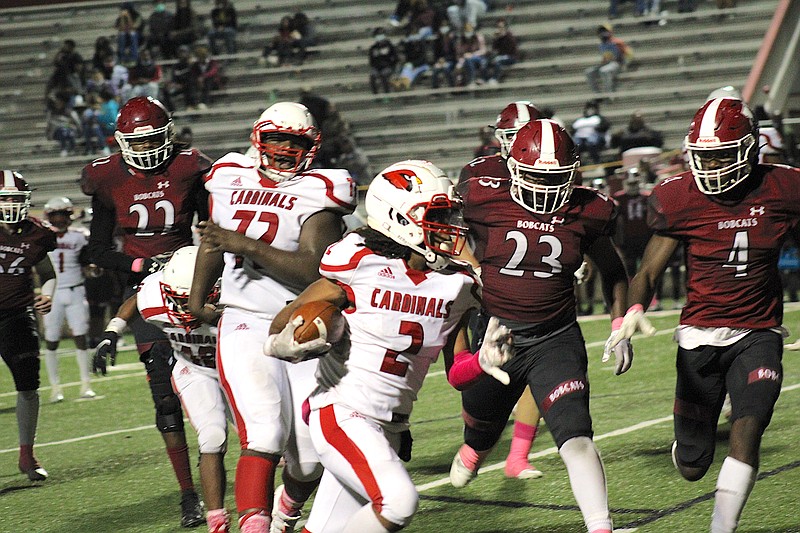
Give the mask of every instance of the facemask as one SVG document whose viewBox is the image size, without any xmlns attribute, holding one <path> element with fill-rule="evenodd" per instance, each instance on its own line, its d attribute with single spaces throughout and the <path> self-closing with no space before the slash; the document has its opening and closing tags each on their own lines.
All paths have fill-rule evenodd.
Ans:
<svg viewBox="0 0 800 533">
<path fill-rule="evenodd" d="M 166 5 L 163 3 L 159 3 L 155 5 L 154 10 L 155 12 L 159 12 L 160 13 L 165 11 L 166 9 Z"/>
</svg>

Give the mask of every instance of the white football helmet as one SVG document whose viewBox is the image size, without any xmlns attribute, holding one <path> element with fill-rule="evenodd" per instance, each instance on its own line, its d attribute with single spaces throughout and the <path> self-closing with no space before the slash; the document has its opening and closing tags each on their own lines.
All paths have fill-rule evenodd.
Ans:
<svg viewBox="0 0 800 533">
<path fill-rule="evenodd" d="M 453 184 L 443 171 L 430 162 L 422 160 L 406 160 L 391 165 L 376 175 L 366 192 L 365 205 L 368 226 L 397 242 L 423 255 L 431 268 L 438 269 L 445 267 L 451 258 L 459 256 L 464 246 L 467 230 L 463 222 L 461 210 L 462 202 L 455 194 Z"/>
<path fill-rule="evenodd" d="M 19 173 L 9 170 L 2 170 L 2 179 L 0 179 L 0 223 L 13 224 L 19 223 L 27 217 L 30 204 L 31 194 L 31 190 L 25 179 Z"/>
<path fill-rule="evenodd" d="M 278 102 L 266 109 L 254 124 L 251 139 L 252 146 L 256 149 L 263 168 L 268 177 L 274 181 L 279 182 L 294 178 L 296 174 L 308 169 L 317 152 L 321 136 L 313 117 L 305 106 L 292 102 Z M 287 140 L 295 146 L 284 146 Z"/>
<path fill-rule="evenodd" d="M 163 280 L 159 283 L 167 316 L 173 324 L 190 330 L 197 326 L 197 319 L 189 312 L 188 301 L 193 279 L 195 264 L 199 248 L 198 246 L 186 246 L 174 252 L 163 269 Z M 207 299 L 208 303 L 217 303 L 219 296 L 218 286 L 215 285 L 214 289 Z"/>
<path fill-rule="evenodd" d="M 46 215 L 50 213 L 62 211 L 66 212 L 72 215 L 74 211 L 74 205 L 68 197 L 55 197 L 48 200 L 45 204 L 43 210 L 44 214 Z"/>
</svg>

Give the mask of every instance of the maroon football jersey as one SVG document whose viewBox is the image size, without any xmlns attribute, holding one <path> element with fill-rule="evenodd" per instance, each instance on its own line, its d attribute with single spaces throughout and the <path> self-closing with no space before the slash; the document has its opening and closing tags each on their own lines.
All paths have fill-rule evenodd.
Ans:
<svg viewBox="0 0 800 533">
<path fill-rule="evenodd" d="M 555 212 L 547 215 L 534 214 L 513 201 L 509 191 L 510 179 L 506 177 L 491 177 L 490 172 L 500 173 L 501 158 L 487 158 L 468 169 L 474 175 L 460 182 L 459 191 L 465 203 L 464 216 L 475 244 L 475 255 L 480 258 L 483 287 L 483 306 L 491 315 L 511 320 L 534 324 L 563 319 L 575 314 L 574 273 L 581 265 L 584 253 L 598 237 L 613 234 L 616 206 L 612 200 L 592 189 L 576 187 L 568 203 Z"/>
<path fill-rule="evenodd" d="M 623 247 L 631 246 L 636 247 L 644 245 L 650 237 L 651 231 L 647 223 L 647 210 L 649 191 L 641 191 L 639 194 L 633 195 L 626 194 L 625 191 L 619 191 L 612 196 L 619 206 L 619 215 L 618 224 L 620 224 L 622 236 L 619 244 Z"/>
<path fill-rule="evenodd" d="M 733 205 L 719 203 L 698 189 L 691 173 L 687 172 L 665 179 L 653 189 L 649 203 L 648 222 L 656 233 L 678 239 L 686 243 L 687 285 L 687 301 L 681 316 L 681 324 L 703 327 L 723 327 L 757 329 L 777 327 L 783 322 L 782 289 L 778 267 L 779 253 L 789 231 L 795 227 L 800 217 L 800 170 L 760 165 L 754 168 L 751 179 L 761 180 L 760 185 L 746 195 L 743 200 Z"/>
<path fill-rule="evenodd" d="M 48 252 L 56 248 L 57 235 L 54 231 L 45 227 L 37 219 L 25 219 L 17 225 L 17 231 L 10 235 L 0 230 L 0 310 L 15 309 L 32 305 L 34 300 L 33 281 L 32 273 L 33 267 L 46 257 Z"/>
<path fill-rule="evenodd" d="M 196 210 L 194 190 L 202 186 L 202 178 L 211 167 L 211 160 L 196 149 L 187 149 L 176 154 L 165 168 L 156 173 L 143 173 L 125 164 L 119 153 L 95 160 L 83 169 L 81 188 L 84 193 L 94 197 L 115 214 L 117 227 L 123 239 L 123 252 L 132 257 L 149 257 L 192 244 L 191 225 Z"/>
</svg>

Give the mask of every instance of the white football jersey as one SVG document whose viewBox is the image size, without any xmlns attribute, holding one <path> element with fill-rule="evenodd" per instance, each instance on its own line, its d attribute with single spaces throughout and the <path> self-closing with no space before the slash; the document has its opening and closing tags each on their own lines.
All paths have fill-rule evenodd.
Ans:
<svg viewBox="0 0 800 533">
<path fill-rule="evenodd" d="M 81 250 L 88 242 L 88 236 L 86 232 L 80 229 L 76 229 L 68 228 L 64 234 L 57 237 L 57 242 L 56 249 L 48 252 L 56 274 L 57 288 L 69 288 L 77 286 L 84 282 L 84 277 L 81 266 L 79 262 L 79 255 Z"/>
<path fill-rule="evenodd" d="M 168 314 L 165 300 L 159 284 L 163 281 L 163 272 L 159 271 L 146 277 L 139 287 L 137 295 L 137 305 L 142 318 L 158 326 L 165 334 L 170 341 L 174 352 L 193 364 L 208 368 L 216 368 L 217 327 L 202 322 L 195 328 L 188 331 L 181 324 L 173 322 Z"/>
<path fill-rule="evenodd" d="M 345 214 L 353 213 L 356 202 L 356 184 L 345 169 L 316 169 L 299 174 L 293 179 L 278 184 L 260 175 L 257 160 L 237 153 L 229 153 L 216 162 L 206 178 L 205 185 L 210 194 L 210 216 L 212 221 L 225 229 L 237 231 L 251 238 L 261 240 L 278 249 L 289 251 L 297 250 L 303 223 L 312 215 L 323 210 L 330 210 Z M 221 304 L 273 316 L 297 295 L 282 285 L 250 260 L 226 252 L 222 281 Z"/>
<path fill-rule="evenodd" d="M 350 327 L 351 349 L 342 369 L 334 357 L 324 357 L 319 361 L 318 376 L 320 387 L 310 401 L 314 409 L 333 403 L 342 403 L 367 416 L 386 422 L 407 420 L 428 370 L 467 310 L 478 306 L 476 280 L 464 271 L 418 271 L 409 269 L 405 261 L 377 255 L 364 246 L 364 238 L 352 232 L 342 240 L 330 246 L 323 257 L 320 268 L 321 273 L 344 288 L 354 309 L 344 313 Z"/>
</svg>

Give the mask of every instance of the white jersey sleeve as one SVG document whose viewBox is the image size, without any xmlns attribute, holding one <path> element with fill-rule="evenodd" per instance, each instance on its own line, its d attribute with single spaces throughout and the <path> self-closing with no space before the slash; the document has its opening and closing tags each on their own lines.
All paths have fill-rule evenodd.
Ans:
<svg viewBox="0 0 800 533">
<path fill-rule="evenodd" d="M 330 246 L 323 258 L 320 268 L 321 274 L 340 285 L 348 296 L 350 307 L 344 313 L 350 328 L 351 351 L 345 363 L 345 373 L 332 368 L 335 361 L 320 360 L 318 373 L 321 388 L 312 400 L 312 406 L 317 408 L 333 402 L 343 403 L 368 416 L 385 421 L 407 419 L 429 367 L 438 357 L 441 350 L 467 310 L 478 305 L 475 279 L 464 272 L 417 271 L 410 269 L 403 259 L 390 259 L 374 253 L 364 246 L 363 237 L 352 232 L 341 241 Z"/>
<path fill-rule="evenodd" d="M 211 220 L 225 229 L 236 231 L 254 239 L 260 240 L 280 250 L 297 251 L 303 225 L 313 214 L 328 209 L 343 215 L 354 211 L 356 187 L 347 171 L 318 169 L 297 175 L 294 179 L 279 183 L 271 181 L 260 173 L 257 160 L 237 153 L 230 153 L 216 162 L 206 179 L 205 185 L 210 194 Z M 268 272 L 248 259 L 226 253 L 220 303 L 272 317 L 297 295 L 271 277 Z"/>
<path fill-rule="evenodd" d="M 188 330 L 180 324 L 173 322 L 168 314 L 165 300 L 159 284 L 163 281 L 163 272 L 159 271 L 146 277 L 139 287 L 137 294 L 137 307 L 143 319 L 161 328 L 169 340 L 176 356 L 183 358 L 187 362 L 202 367 L 216 369 L 216 362 L 217 328 L 204 323 L 199 323 L 197 327 Z"/>
<path fill-rule="evenodd" d="M 58 289 L 67 289 L 80 285 L 84 283 L 84 276 L 79 260 L 80 251 L 88 242 L 88 236 L 84 231 L 69 228 L 64 234 L 57 237 L 56 249 L 48 252 L 56 274 L 57 286 Z"/>
</svg>

